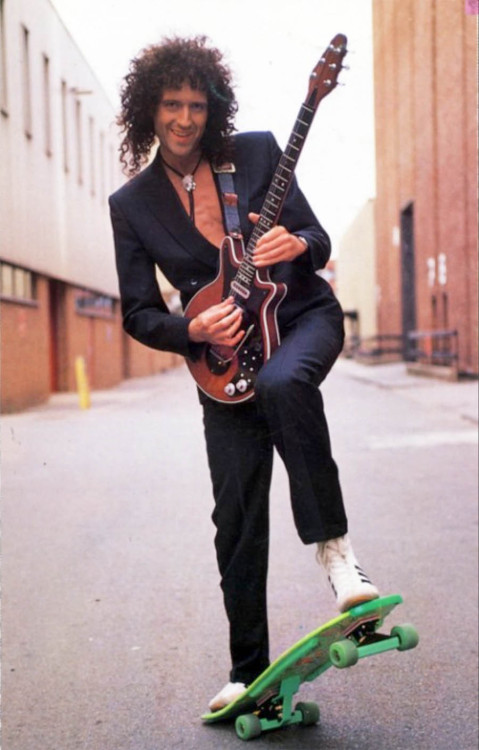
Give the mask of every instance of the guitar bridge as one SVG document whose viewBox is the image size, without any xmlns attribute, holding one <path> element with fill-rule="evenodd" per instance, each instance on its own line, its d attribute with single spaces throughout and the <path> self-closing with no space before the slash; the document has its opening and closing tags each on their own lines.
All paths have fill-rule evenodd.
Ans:
<svg viewBox="0 0 479 750">
<path fill-rule="evenodd" d="M 207 356 L 211 371 L 214 374 L 222 374 L 226 371 L 236 355 L 251 335 L 254 329 L 254 324 L 251 324 L 245 334 L 236 348 L 232 350 L 230 356 L 222 356 L 217 348 L 211 347 L 209 350 Z M 216 362 L 212 361 L 215 357 Z M 215 371 L 219 368 L 218 372 Z"/>
</svg>

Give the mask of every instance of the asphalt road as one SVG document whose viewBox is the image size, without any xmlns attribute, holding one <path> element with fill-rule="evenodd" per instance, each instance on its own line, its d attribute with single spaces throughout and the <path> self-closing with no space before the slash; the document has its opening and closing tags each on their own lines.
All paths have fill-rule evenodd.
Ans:
<svg viewBox="0 0 479 750">
<path fill-rule="evenodd" d="M 213 547 L 212 503 L 202 435 L 201 413 L 190 377 L 184 367 L 155 377 L 128 381 L 114 390 L 92 393 L 92 409 L 80 411 L 75 394 L 56 395 L 47 406 L 2 418 L 3 656 L 3 750 L 207 750 L 243 748 L 231 725 L 205 727 L 199 719 L 209 699 L 228 679 L 227 635 Z M 402 364 L 367 367 L 341 360 L 323 389 L 350 521 L 351 534 L 359 559 L 383 593 L 402 593 L 405 602 L 391 615 L 390 624 L 414 622 L 422 638 L 415 651 L 378 655 L 344 671 L 331 670 L 300 691 L 301 698 L 320 702 L 321 725 L 310 728 L 296 727 L 262 736 L 252 746 L 353 750 L 474 750 L 478 747 L 477 726 L 477 383 L 444 383 L 406 375 Z M 277 655 L 302 636 L 336 614 L 332 597 L 314 560 L 313 548 L 301 545 L 293 528 L 285 472 L 277 459 L 273 490 L 269 600 L 272 656 Z"/>
</svg>

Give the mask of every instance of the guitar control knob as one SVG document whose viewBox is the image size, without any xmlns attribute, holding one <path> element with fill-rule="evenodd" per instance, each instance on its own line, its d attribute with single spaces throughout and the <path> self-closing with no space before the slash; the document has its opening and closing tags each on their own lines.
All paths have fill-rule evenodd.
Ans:
<svg viewBox="0 0 479 750">
<path fill-rule="evenodd" d="M 236 383 L 236 388 L 240 393 L 244 393 L 247 389 L 248 385 L 246 380 L 242 378 L 243 379 L 238 380 L 237 385 Z"/>
<path fill-rule="evenodd" d="M 224 391 L 227 396 L 234 396 L 236 391 L 235 385 L 231 382 L 224 387 Z"/>
</svg>

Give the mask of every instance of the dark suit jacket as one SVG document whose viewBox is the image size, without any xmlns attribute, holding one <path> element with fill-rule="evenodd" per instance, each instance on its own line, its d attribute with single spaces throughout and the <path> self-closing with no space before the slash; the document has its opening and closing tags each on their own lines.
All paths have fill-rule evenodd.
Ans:
<svg viewBox="0 0 479 750">
<path fill-rule="evenodd" d="M 194 349 L 188 339 L 187 329 L 189 321 L 182 316 L 170 313 L 160 292 L 156 277 L 155 264 L 180 293 L 183 307 L 200 288 L 214 279 L 217 273 L 218 250 L 191 224 L 158 156 L 154 162 L 110 197 L 110 208 L 114 235 L 124 327 L 129 334 L 147 346 L 192 357 Z M 324 306 L 326 312 L 332 306 L 337 310 L 337 303 L 327 282 L 314 272 L 326 264 L 330 254 L 329 238 L 317 220 L 294 180 L 284 204 L 279 222 L 291 232 L 302 235 L 308 242 L 309 250 L 290 263 L 275 264 L 271 270 L 272 279 L 287 283 L 288 294 L 280 306 L 278 316 L 280 331 L 286 327 L 302 312 L 313 307 Z M 259 213 L 281 154 L 274 137 L 269 133 L 248 133 L 235 136 L 235 188 L 238 195 L 241 228 L 246 242 L 253 228 L 246 215 L 251 211 Z"/>
</svg>

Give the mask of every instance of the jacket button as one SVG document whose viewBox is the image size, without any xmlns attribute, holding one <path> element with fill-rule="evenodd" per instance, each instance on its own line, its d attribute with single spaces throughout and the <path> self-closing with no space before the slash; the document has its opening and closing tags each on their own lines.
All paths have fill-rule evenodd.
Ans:
<svg viewBox="0 0 479 750">
<path fill-rule="evenodd" d="M 196 279 L 190 279 L 190 285 L 194 287 L 195 286 L 198 284 L 198 280 Z"/>
</svg>

